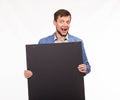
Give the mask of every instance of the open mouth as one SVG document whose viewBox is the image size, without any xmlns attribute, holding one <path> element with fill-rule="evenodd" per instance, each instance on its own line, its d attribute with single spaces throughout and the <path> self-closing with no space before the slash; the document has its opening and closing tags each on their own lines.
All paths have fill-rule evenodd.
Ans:
<svg viewBox="0 0 120 100">
<path fill-rule="evenodd" d="M 66 28 L 62 28 L 62 31 L 65 32 L 69 29 Z"/>
</svg>

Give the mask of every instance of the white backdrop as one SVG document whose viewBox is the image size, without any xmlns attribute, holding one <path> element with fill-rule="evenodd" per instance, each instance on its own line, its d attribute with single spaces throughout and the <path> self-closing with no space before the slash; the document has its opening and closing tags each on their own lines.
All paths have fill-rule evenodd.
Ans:
<svg viewBox="0 0 120 100">
<path fill-rule="evenodd" d="M 119 38 L 120 28 L 120 0 L 42 0 L 4 0 L 0 0 L 0 54 L 0 100 L 28 100 L 27 85 L 27 80 L 24 78 L 23 73 L 26 68 L 26 61 L 25 44 L 37 44 L 40 38 L 47 36 L 51 34 L 56 30 L 52 23 L 53 19 L 53 13 L 60 8 L 64 8 L 69 10 L 72 15 L 72 19 L 71 28 L 69 32 L 73 35 L 77 36 L 84 40 L 85 47 L 89 61 L 91 65 L 92 69 L 91 73 L 85 76 L 85 88 L 86 100 L 120 100 L 120 85 L 119 87 L 120 81 L 119 74 L 120 66 L 119 59 L 120 55 L 119 50 L 120 52 L 120 46 L 118 43 L 120 42 Z"/>
</svg>

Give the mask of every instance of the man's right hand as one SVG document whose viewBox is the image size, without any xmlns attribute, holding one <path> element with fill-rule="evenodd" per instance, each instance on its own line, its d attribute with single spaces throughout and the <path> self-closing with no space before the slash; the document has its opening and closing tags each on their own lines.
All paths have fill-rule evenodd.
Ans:
<svg viewBox="0 0 120 100">
<path fill-rule="evenodd" d="M 28 70 L 25 70 L 24 72 L 24 76 L 25 78 L 29 78 L 33 75 L 32 71 Z"/>
</svg>

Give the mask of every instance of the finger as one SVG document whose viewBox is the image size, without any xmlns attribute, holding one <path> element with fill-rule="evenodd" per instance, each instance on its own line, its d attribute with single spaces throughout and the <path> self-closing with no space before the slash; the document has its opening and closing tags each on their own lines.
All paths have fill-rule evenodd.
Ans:
<svg viewBox="0 0 120 100">
<path fill-rule="evenodd" d="M 78 67 L 78 70 L 81 72 L 86 73 L 86 67 Z"/>
<path fill-rule="evenodd" d="M 25 70 L 24 73 L 25 78 L 30 78 L 33 74 L 31 71 L 27 70 Z"/>
</svg>

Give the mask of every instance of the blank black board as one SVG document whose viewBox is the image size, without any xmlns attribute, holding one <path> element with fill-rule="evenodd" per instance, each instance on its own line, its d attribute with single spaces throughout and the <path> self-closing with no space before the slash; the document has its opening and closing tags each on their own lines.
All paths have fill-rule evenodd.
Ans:
<svg viewBox="0 0 120 100">
<path fill-rule="evenodd" d="M 85 100 L 84 83 L 84 79 L 83 74 L 78 71 L 77 66 L 82 63 L 82 50 L 81 46 L 82 46 L 81 42 L 74 42 L 70 43 L 62 43 L 44 44 L 30 44 L 26 45 L 26 53 L 27 65 L 27 69 L 32 71 L 33 72 L 33 76 L 32 77 L 28 79 L 28 92 L 29 100 Z"/>
</svg>

